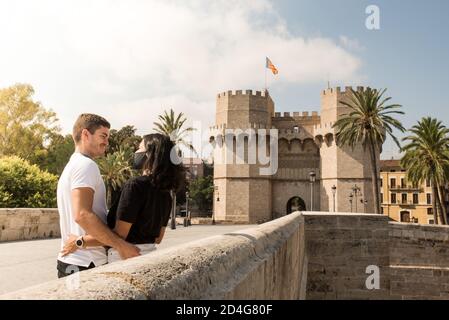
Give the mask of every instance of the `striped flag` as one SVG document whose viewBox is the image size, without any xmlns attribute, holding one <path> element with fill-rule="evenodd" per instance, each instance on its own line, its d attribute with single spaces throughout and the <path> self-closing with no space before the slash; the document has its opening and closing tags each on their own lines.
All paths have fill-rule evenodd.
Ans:
<svg viewBox="0 0 449 320">
<path fill-rule="evenodd" d="M 271 70 L 274 75 L 278 74 L 278 72 L 277 68 L 276 68 L 268 57 L 266 57 L 266 68 L 272 69 Z"/>
</svg>

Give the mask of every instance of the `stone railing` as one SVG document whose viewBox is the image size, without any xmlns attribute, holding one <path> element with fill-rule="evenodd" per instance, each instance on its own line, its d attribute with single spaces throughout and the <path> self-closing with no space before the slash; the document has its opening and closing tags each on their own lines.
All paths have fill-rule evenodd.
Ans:
<svg viewBox="0 0 449 320">
<path fill-rule="evenodd" d="M 252 228 L 217 236 L 154 252 L 148 255 L 100 267 L 37 286 L 1 296 L 0 299 L 418 299 L 449 299 L 449 226 L 428 226 L 391 222 L 387 216 L 371 214 L 297 212 Z M 371 275 L 378 280 L 368 285 Z"/>
<path fill-rule="evenodd" d="M 305 276 L 306 275 L 304 249 L 304 218 L 298 213 L 269 222 L 254 228 L 212 237 L 171 248 L 154 252 L 148 255 L 99 267 L 67 277 L 13 293 L 2 295 L 0 299 L 304 299 L 306 287 Z"/>
<path fill-rule="evenodd" d="M 0 209 L 0 242 L 5 241 L 27 240 L 36 239 L 53 238 L 60 237 L 60 231 L 58 209 L 42 209 L 18 208 L 16 209 Z"/>
</svg>

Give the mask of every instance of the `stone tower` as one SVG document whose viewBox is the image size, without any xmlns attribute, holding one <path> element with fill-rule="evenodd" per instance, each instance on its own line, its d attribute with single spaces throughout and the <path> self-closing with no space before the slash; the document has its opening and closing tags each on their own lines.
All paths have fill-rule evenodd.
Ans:
<svg viewBox="0 0 449 320">
<path fill-rule="evenodd" d="M 365 151 L 361 145 L 353 149 L 349 147 L 338 147 L 335 142 L 335 131 L 332 127 L 336 120 L 340 118 L 342 114 L 349 113 L 349 108 L 339 101 L 349 102 L 350 91 L 351 87 L 346 87 L 344 92 L 338 87 L 324 90 L 321 94 L 321 124 L 315 128 L 314 133 L 317 141 L 320 145 L 321 166 L 321 211 L 333 211 L 333 204 L 332 185 L 337 186 L 335 204 L 337 212 L 351 212 L 351 208 L 350 195 L 355 184 L 360 190 L 352 200 L 352 211 L 374 213 L 374 207 L 370 168 L 370 157 L 368 147 Z M 362 91 L 364 87 L 357 87 L 357 91 Z"/>
<path fill-rule="evenodd" d="M 270 176 L 260 175 L 261 166 L 258 161 L 251 161 L 251 157 L 259 151 L 258 144 L 260 137 L 256 135 L 261 133 L 261 129 L 271 130 L 271 120 L 274 113 L 274 104 L 270 96 L 265 92 L 248 90 L 244 91 L 238 90 L 225 92 L 218 95 L 216 101 L 216 126 L 212 127 L 213 135 L 217 139 L 214 151 L 214 205 L 215 219 L 246 223 L 256 223 L 272 219 L 272 197 Z M 249 149 L 249 142 L 257 150 Z"/>
<path fill-rule="evenodd" d="M 335 201 L 335 212 L 374 212 L 370 167 L 369 151 L 358 146 L 353 149 L 349 147 L 337 147 L 335 139 L 335 131 L 332 127 L 336 120 L 350 110 L 339 101 L 349 101 L 349 86 L 343 91 L 338 87 L 324 90 L 321 94 L 321 116 L 315 111 L 310 114 L 306 112 L 275 112 L 273 101 L 267 92 L 245 90 L 229 91 L 219 94 L 216 101 L 216 125 L 210 129 L 214 141 L 214 215 L 216 220 L 246 223 L 257 223 L 277 218 L 296 210 L 334 211 L 334 195 L 331 187 L 336 186 Z M 268 165 L 260 161 L 261 154 L 277 159 L 276 171 L 268 175 L 261 175 L 260 170 Z M 350 195 L 356 185 L 359 189 L 350 202 Z M 317 176 L 314 184 L 310 182 L 309 177 L 312 172 Z M 277 147 L 269 146 L 268 139 L 275 139 Z M 356 89 L 363 90 L 363 86 Z"/>
</svg>

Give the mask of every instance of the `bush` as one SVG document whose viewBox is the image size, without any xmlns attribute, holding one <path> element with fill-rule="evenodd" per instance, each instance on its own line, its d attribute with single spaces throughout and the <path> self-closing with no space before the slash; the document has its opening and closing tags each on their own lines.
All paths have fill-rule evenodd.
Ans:
<svg viewBox="0 0 449 320">
<path fill-rule="evenodd" d="M 52 208 L 56 207 L 56 192 L 58 177 L 45 171 L 40 170 L 38 166 L 32 165 L 27 161 L 17 157 L 13 156 L 0 158 L 0 207 L 15 208 L 21 207 L 32 208 Z"/>
</svg>

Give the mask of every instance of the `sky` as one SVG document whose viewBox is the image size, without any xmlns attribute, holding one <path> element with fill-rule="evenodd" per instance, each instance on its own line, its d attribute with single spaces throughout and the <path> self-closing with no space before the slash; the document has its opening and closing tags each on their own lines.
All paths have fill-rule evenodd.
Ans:
<svg viewBox="0 0 449 320">
<path fill-rule="evenodd" d="M 268 73 L 268 86 L 278 111 L 320 111 L 320 93 L 327 85 L 336 86 L 362 85 L 377 88 L 387 88 L 387 95 L 393 97 L 392 102 L 401 104 L 406 115 L 398 117 L 408 129 L 424 116 L 435 116 L 449 126 L 447 88 L 449 84 L 449 45 L 446 32 L 449 28 L 449 0 L 414 1 L 392 0 L 379 1 L 351 0 L 214 0 L 163 0 L 63 0 L 0 0 L 0 88 L 19 83 L 29 83 L 35 88 L 35 97 L 43 106 L 56 112 L 63 132 L 69 133 L 76 118 L 82 112 L 97 113 L 107 118 L 116 130 L 125 125 L 134 125 L 139 135 L 151 132 L 158 115 L 170 108 L 186 114 L 191 124 L 200 122 L 203 130 L 214 124 L 216 94 L 223 91 L 242 89 L 263 89 L 265 79 L 265 56 L 269 57 L 280 72 L 275 76 Z M 365 23 L 370 14 L 365 11 L 370 4 L 379 7 L 379 30 L 369 30 Z M 389 139 L 383 149 L 382 158 L 398 157 L 398 150 Z"/>
</svg>

